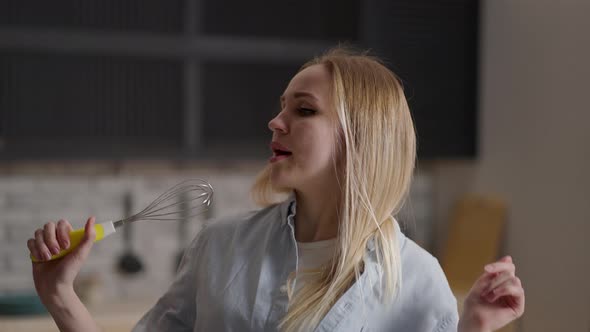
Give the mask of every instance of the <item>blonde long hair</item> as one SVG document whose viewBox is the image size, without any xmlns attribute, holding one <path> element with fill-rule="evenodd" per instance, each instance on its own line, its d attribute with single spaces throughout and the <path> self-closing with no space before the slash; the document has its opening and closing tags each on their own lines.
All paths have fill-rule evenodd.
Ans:
<svg viewBox="0 0 590 332">
<path fill-rule="evenodd" d="M 408 193 L 414 169 L 416 153 L 416 142 L 414 126 L 401 83 L 394 74 L 376 58 L 340 47 L 331 50 L 303 65 L 301 70 L 313 65 L 324 65 L 329 70 L 332 81 L 332 101 L 338 117 L 340 132 L 335 134 L 340 140 L 338 146 L 342 167 L 338 171 L 341 197 L 338 215 L 340 217 L 336 248 L 333 259 L 324 267 L 317 271 L 319 276 L 305 283 L 293 298 L 290 294 L 288 311 L 279 326 L 284 331 L 313 330 L 333 305 L 359 277 L 364 268 L 363 260 L 368 240 L 373 236 L 378 259 L 383 271 L 383 302 L 389 302 L 394 298 L 401 282 L 401 268 L 400 255 L 396 238 L 393 216 L 399 211 Z M 270 176 L 271 170 L 268 165 L 259 175 L 252 189 L 253 198 L 260 205 L 273 204 L 277 188 L 273 188 Z"/>
</svg>

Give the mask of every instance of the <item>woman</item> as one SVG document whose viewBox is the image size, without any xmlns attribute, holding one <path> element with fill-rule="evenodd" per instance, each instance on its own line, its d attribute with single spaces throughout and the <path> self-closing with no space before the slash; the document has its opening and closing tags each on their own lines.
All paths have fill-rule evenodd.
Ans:
<svg viewBox="0 0 590 332">
<path fill-rule="evenodd" d="M 133 331 L 276 331 L 381 331 L 492 331 L 523 315 L 524 293 L 509 256 L 487 266 L 467 297 L 463 315 L 459 321 L 455 299 L 437 260 L 402 234 L 394 218 L 409 190 L 415 159 L 415 136 L 412 119 L 399 80 L 373 57 L 336 49 L 305 64 L 293 78 L 282 95 L 280 112 L 270 121 L 272 157 L 252 188 L 256 199 L 266 207 L 257 212 L 214 222 L 202 230 L 186 251 L 176 279 L 168 291 L 140 321 Z M 73 281 L 92 246 L 94 218 L 87 220 L 85 241 L 77 250 L 59 261 L 32 264 L 37 291 L 62 331 L 99 330 L 73 290 Z M 49 222 L 28 244 L 32 254 L 39 257 L 66 247 L 70 224 L 62 220 L 55 225 Z"/>
</svg>

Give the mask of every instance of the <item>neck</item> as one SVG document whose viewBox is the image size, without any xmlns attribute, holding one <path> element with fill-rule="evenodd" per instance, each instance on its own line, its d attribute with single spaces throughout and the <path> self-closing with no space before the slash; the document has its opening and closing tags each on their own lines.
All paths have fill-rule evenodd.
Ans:
<svg viewBox="0 0 590 332">
<path fill-rule="evenodd" d="M 331 239 L 337 237 L 338 227 L 338 215 L 337 215 L 339 199 L 339 195 L 333 190 L 317 190 L 320 188 L 314 188 L 317 189 L 307 192 L 299 191 L 295 191 L 297 202 L 295 221 L 295 236 L 297 241 L 302 242 L 311 242 Z"/>
</svg>

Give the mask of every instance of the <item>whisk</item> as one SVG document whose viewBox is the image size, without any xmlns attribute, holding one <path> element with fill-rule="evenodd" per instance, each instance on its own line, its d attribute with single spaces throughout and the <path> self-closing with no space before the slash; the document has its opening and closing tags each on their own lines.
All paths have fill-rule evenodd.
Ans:
<svg viewBox="0 0 590 332">
<path fill-rule="evenodd" d="M 141 211 L 138 213 L 117 221 L 108 221 L 95 224 L 96 237 L 94 242 L 98 242 L 108 236 L 115 233 L 117 229 L 128 223 L 139 221 L 177 221 L 188 216 L 188 218 L 194 217 L 206 211 L 210 205 L 213 194 L 213 187 L 207 182 L 200 179 L 189 179 L 175 185 L 159 196 Z M 50 260 L 58 259 L 66 255 L 79 246 L 80 243 L 84 236 L 84 228 L 72 231 L 69 235 L 70 241 L 70 246 L 66 249 L 61 250 L 58 254 L 53 255 Z M 35 257 L 31 255 L 31 260 L 35 262 L 39 261 Z"/>
</svg>

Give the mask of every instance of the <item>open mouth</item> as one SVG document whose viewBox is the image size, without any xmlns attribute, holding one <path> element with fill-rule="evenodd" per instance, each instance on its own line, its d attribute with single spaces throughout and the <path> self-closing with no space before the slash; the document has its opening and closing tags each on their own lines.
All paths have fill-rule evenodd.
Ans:
<svg viewBox="0 0 590 332">
<path fill-rule="evenodd" d="M 274 155 L 277 156 L 287 156 L 292 155 L 292 152 L 288 151 L 280 150 L 273 150 Z"/>
<path fill-rule="evenodd" d="M 292 152 L 287 149 L 287 148 L 276 142 L 272 142 L 271 145 L 271 149 L 273 153 L 273 155 L 270 159 L 271 162 L 273 162 L 281 160 L 286 158 L 292 155 Z"/>
</svg>

